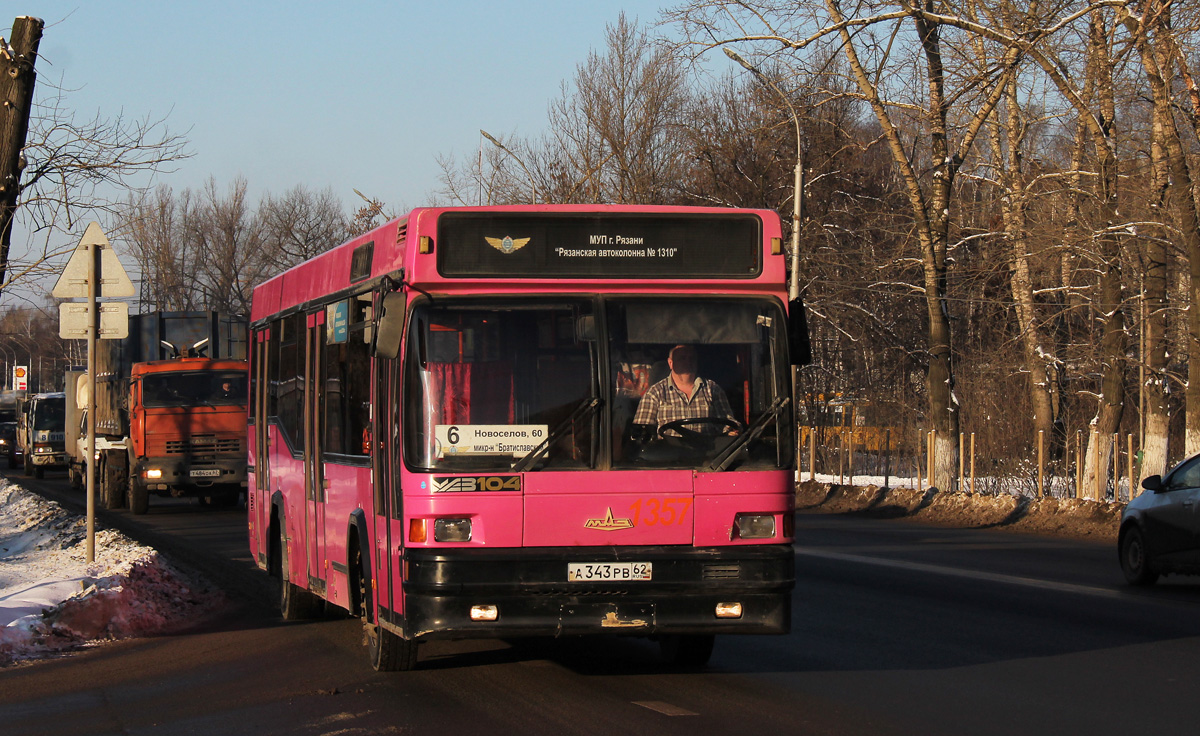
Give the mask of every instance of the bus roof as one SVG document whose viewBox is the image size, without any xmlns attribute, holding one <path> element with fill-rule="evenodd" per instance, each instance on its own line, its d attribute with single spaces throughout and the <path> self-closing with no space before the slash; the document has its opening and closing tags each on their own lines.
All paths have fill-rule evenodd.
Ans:
<svg viewBox="0 0 1200 736">
<path fill-rule="evenodd" d="M 785 291 L 785 268 L 779 217 L 775 211 L 705 207 L 625 205 L 518 205 L 494 207 L 430 207 L 417 209 L 277 275 L 254 288 L 251 322 L 387 278 L 435 292 L 531 288 L 541 291 L 649 290 L 669 282 L 694 284 L 697 290 Z"/>
</svg>

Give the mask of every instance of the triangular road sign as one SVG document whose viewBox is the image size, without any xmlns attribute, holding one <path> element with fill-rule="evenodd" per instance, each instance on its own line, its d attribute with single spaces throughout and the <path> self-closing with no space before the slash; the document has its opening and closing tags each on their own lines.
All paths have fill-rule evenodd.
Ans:
<svg viewBox="0 0 1200 736">
<path fill-rule="evenodd" d="M 63 270 L 51 294 L 57 298 L 88 298 L 88 283 L 89 261 L 92 247 L 98 248 L 100 252 L 97 297 L 126 297 L 135 295 L 134 287 L 98 222 L 91 222 Z"/>
</svg>

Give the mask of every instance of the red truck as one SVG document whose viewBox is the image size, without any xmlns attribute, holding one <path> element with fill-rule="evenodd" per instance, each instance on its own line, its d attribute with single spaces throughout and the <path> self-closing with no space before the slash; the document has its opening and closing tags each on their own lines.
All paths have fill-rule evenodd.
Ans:
<svg viewBox="0 0 1200 736">
<path fill-rule="evenodd" d="M 245 358 L 245 320 L 212 312 L 155 312 L 131 317 L 130 338 L 111 342 L 98 354 L 96 390 L 96 487 L 99 500 L 106 509 L 126 506 L 137 515 L 148 511 L 149 495 L 198 497 L 203 504 L 234 504 L 246 487 L 248 373 Z M 79 391 L 78 431 L 70 470 L 73 483 L 81 486 L 86 472 L 86 391 Z"/>
</svg>

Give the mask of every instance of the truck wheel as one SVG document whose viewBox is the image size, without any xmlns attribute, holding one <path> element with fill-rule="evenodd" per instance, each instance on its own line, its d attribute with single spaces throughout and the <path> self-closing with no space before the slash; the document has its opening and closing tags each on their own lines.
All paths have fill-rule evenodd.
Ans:
<svg viewBox="0 0 1200 736">
<path fill-rule="evenodd" d="M 123 508 L 125 504 L 125 492 L 126 480 L 123 468 L 112 462 L 106 457 L 102 461 L 101 468 L 97 473 L 101 486 L 100 494 L 105 509 L 113 510 Z"/>
<path fill-rule="evenodd" d="M 147 513 L 149 500 L 148 495 L 148 489 L 133 476 L 130 476 L 128 483 L 128 496 L 129 510 L 135 515 L 142 515 Z"/>
<path fill-rule="evenodd" d="M 27 453 L 23 459 L 23 472 L 26 477 L 32 477 L 34 467 Z"/>
<path fill-rule="evenodd" d="M 83 489 L 84 484 L 84 480 L 81 473 L 72 465 L 68 470 L 70 485 L 72 490 L 77 492 Z"/>
<path fill-rule="evenodd" d="M 39 480 L 44 478 L 45 472 L 44 466 L 34 466 L 34 477 Z"/>
</svg>

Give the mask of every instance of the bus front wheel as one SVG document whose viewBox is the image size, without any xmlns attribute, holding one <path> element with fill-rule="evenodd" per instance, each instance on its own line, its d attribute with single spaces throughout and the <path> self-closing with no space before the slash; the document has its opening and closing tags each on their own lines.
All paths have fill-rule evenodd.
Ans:
<svg viewBox="0 0 1200 736">
<path fill-rule="evenodd" d="M 357 576 L 358 597 L 357 602 L 363 625 L 364 641 L 368 649 L 369 660 L 373 669 L 380 672 L 413 670 L 416 666 L 419 646 L 418 642 L 406 639 L 386 629 L 373 620 L 374 605 L 370 580 L 370 571 L 365 564 L 360 550 L 354 549 L 354 568 L 360 572 Z"/>
<path fill-rule="evenodd" d="M 367 622 L 364 615 L 364 634 L 372 668 L 376 671 L 410 671 L 416 667 L 419 644 L 415 641 L 408 640 L 380 626 Z"/>
</svg>

